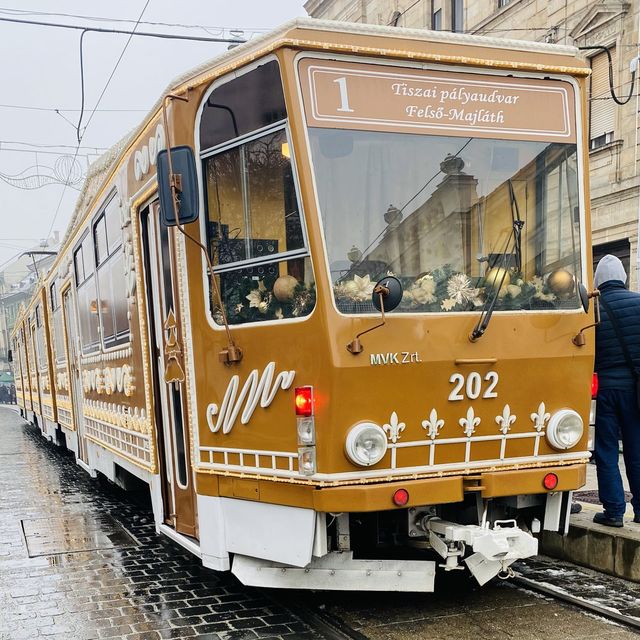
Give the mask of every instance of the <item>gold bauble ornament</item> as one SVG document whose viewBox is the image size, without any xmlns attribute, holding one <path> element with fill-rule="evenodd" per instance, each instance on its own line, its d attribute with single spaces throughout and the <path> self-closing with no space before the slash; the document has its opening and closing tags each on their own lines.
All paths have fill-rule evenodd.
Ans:
<svg viewBox="0 0 640 640">
<path fill-rule="evenodd" d="M 561 298 L 570 296 L 574 292 L 575 284 L 575 280 L 573 274 L 564 268 L 559 268 L 550 273 L 547 279 L 547 286 L 557 297 Z"/>
<path fill-rule="evenodd" d="M 506 291 L 506 288 L 511 284 L 511 278 L 508 270 L 501 267 L 493 267 L 485 274 L 485 285 L 491 288 L 500 287 L 500 291 Z"/>
<path fill-rule="evenodd" d="M 273 288 L 273 293 L 276 299 L 280 302 L 287 302 L 292 300 L 296 286 L 297 288 L 298 282 L 296 278 L 290 275 L 283 276 L 280 276 L 275 282 Z"/>
</svg>

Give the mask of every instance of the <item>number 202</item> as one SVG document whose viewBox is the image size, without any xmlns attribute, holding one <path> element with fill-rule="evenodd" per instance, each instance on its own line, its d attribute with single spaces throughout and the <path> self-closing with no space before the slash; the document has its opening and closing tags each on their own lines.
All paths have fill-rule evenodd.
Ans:
<svg viewBox="0 0 640 640">
<path fill-rule="evenodd" d="M 487 384 L 483 390 L 483 380 L 480 373 L 476 372 L 472 372 L 465 378 L 462 374 L 458 373 L 452 374 L 449 380 L 454 386 L 448 398 L 449 401 L 459 401 L 463 400 L 465 395 L 472 400 L 476 400 L 482 392 L 482 398 L 497 398 L 497 393 L 495 390 L 499 378 L 497 372 L 493 371 L 489 371 L 484 375 L 484 380 Z"/>
</svg>

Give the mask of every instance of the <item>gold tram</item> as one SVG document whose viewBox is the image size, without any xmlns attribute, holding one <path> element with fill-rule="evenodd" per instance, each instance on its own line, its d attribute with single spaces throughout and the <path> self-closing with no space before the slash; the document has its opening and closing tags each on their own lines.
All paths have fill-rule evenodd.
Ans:
<svg viewBox="0 0 640 640">
<path fill-rule="evenodd" d="M 149 484 L 157 529 L 199 556 L 206 567 L 233 571 L 245 584 L 301 588 L 433 591 L 436 567 L 469 569 L 481 584 L 537 551 L 536 532 L 567 530 L 571 492 L 584 484 L 594 343 L 586 284 L 591 272 L 585 118 L 587 65 L 573 48 L 428 31 L 299 20 L 229 51 L 176 80 L 137 130 L 93 165 L 55 263 L 16 323 L 12 338 L 18 402 L 25 417 L 74 452 L 79 465 L 126 487 L 134 476 Z"/>
</svg>

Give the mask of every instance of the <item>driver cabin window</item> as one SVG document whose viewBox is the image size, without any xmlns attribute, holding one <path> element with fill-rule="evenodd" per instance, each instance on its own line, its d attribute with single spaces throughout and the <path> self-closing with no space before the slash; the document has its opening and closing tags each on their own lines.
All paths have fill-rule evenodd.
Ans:
<svg viewBox="0 0 640 640">
<path fill-rule="evenodd" d="M 207 241 L 228 322 L 236 324 L 301 317 L 310 314 L 315 302 L 315 287 L 296 189 L 286 124 L 287 117 L 278 64 L 273 59 L 219 86 L 210 94 L 204 109 L 200 130 L 207 216 Z M 212 297 L 212 315 L 218 324 L 222 324 L 222 311 Z"/>
</svg>

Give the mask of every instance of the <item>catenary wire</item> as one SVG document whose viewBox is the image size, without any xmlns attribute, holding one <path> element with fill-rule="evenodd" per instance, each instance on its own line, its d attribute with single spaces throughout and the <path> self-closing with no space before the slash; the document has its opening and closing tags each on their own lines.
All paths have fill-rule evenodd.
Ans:
<svg viewBox="0 0 640 640">
<path fill-rule="evenodd" d="M 103 16 L 96 16 L 58 12 L 50 12 L 31 10 L 25 10 L 0 7 L 0 13 L 6 13 L 10 15 L 33 15 L 55 17 L 67 17 L 101 22 L 116 23 L 131 23 L 136 21 L 132 19 L 120 18 L 114 18 Z M 244 27 L 232 27 L 208 25 L 201 25 L 178 23 L 172 23 L 156 21 L 140 21 L 139 24 L 144 25 L 171 27 L 188 29 L 211 30 L 216 30 L 221 33 L 238 31 L 254 33 L 263 33 L 269 30 L 264 28 Z"/>
<path fill-rule="evenodd" d="M 27 105 L 7 104 L 0 104 L 0 108 L 20 110 L 27 110 L 56 113 L 65 112 L 79 112 L 81 109 L 73 108 L 64 108 L 44 107 Z M 123 113 L 132 112 L 147 112 L 149 109 L 142 109 L 124 108 L 116 109 L 118 108 L 111 109 L 107 108 L 105 109 L 96 109 L 95 111 L 103 113 L 106 112 L 125 112 Z"/>
<path fill-rule="evenodd" d="M 69 168 L 67 178 L 64 182 L 62 192 L 48 231 L 45 237 L 49 237 L 55 224 L 56 219 L 59 214 L 66 190 L 66 189 L 74 162 L 78 155 L 83 135 L 92 120 L 101 101 L 106 92 L 131 41 L 138 24 L 145 12 L 151 0 L 146 0 L 143 8 L 133 29 L 105 85 L 86 124 L 81 135 L 80 128 L 82 121 L 83 111 L 81 111 L 78 123 L 78 147 L 76 148 L 74 156 Z M 87 31 L 83 31 L 83 35 Z"/>
<path fill-rule="evenodd" d="M 135 31 L 120 29 L 108 29 L 83 25 L 74 25 L 66 23 L 59 23 L 43 21 L 24 20 L 15 18 L 0 17 L 0 22 L 46 27 L 80 31 L 89 31 L 99 33 L 104 33 L 124 35 L 133 35 L 143 37 L 203 42 L 212 42 L 221 43 L 242 44 L 246 40 L 239 38 L 225 38 L 211 37 L 191 36 L 175 34 Z"/>
</svg>

